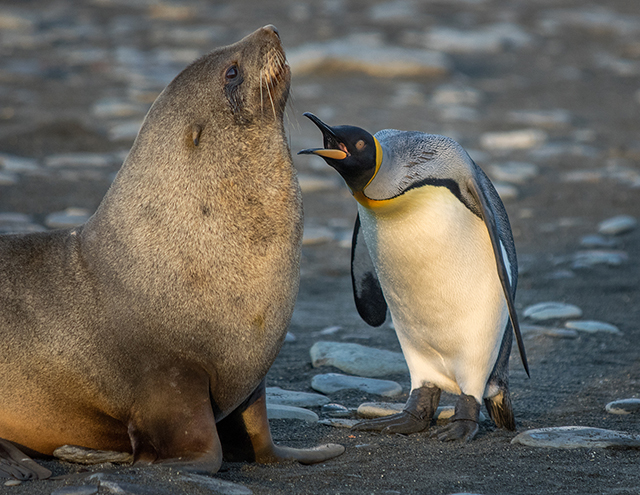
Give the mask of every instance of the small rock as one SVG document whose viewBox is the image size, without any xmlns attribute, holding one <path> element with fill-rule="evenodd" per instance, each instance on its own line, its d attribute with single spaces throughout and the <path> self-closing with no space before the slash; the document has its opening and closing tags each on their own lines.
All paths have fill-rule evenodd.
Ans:
<svg viewBox="0 0 640 495">
<path fill-rule="evenodd" d="M 98 493 L 98 485 L 83 485 L 81 486 L 69 486 L 60 488 L 53 491 L 50 495 L 93 495 Z"/>
<path fill-rule="evenodd" d="M 19 480 L 15 479 L 11 479 L 4 482 L 4 486 L 18 486 L 22 484 L 23 483 Z"/>
<path fill-rule="evenodd" d="M 362 420 L 355 419 L 333 418 L 329 418 L 327 419 L 323 419 L 318 422 L 320 424 L 341 428 L 351 428 Z"/>
<path fill-rule="evenodd" d="M 296 336 L 292 333 L 288 331 L 285 337 L 285 342 L 294 342 L 297 340 Z"/>
<path fill-rule="evenodd" d="M 621 333 L 619 329 L 615 326 L 611 324 L 604 322 L 592 320 L 571 320 L 573 321 L 568 321 L 564 324 L 567 328 L 585 332 L 590 333 L 602 332 L 615 333 Z"/>
<path fill-rule="evenodd" d="M 600 223 L 598 227 L 598 233 L 605 235 L 617 235 L 629 232 L 636 228 L 637 224 L 637 220 L 633 217 L 628 215 L 621 215 L 606 220 Z"/>
<path fill-rule="evenodd" d="M 572 268 L 576 269 L 585 268 L 590 268 L 594 266 L 603 264 L 611 266 L 619 266 L 628 260 L 628 256 L 626 252 L 622 251 L 598 250 L 589 250 L 585 251 L 578 251 L 573 257 Z"/>
<path fill-rule="evenodd" d="M 76 153 L 68 153 L 52 155 L 45 159 L 45 165 L 52 168 L 73 167 L 85 166 L 88 167 L 105 167 L 117 163 L 117 159 L 112 154 L 106 153 L 92 153 L 78 152 Z"/>
<path fill-rule="evenodd" d="M 26 172 L 31 172 L 39 170 L 38 161 L 35 159 L 22 157 L 0 152 L 0 169 L 1 169 L 7 172 L 15 172 L 19 173 Z"/>
<path fill-rule="evenodd" d="M 514 131 L 485 133 L 480 136 L 480 145 L 485 149 L 501 151 L 505 150 L 528 149 L 538 146 L 545 142 L 547 138 L 546 132 L 536 129 L 526 129 Z"/>
<path fill-rule="evenodd" d="M 158 487 L 148 487 L 120 481 L 116 482 L 112 481 L 100 481 L 100 488 L 105 488 L 109 491 L 106 493 L 112 493 L 118 495 L 171 495 L 169 492 Z"/>
<path fill-rule="evenodd" d="M 284 405 L 302 407 L 315 407 L 324 405 L 329 403 L 330 399 L 326 396 L 314 393 L 284 390 L 279 387 L 266 387 L 266 398 L 267 404 Z"/>
<path fill-rule="evenodd" d="M 299 407 L 267 403 L 267 415 L 268 419 L 295 419 L 305 421 L 310 423 L 314 423 L 318 422 L 318 415 L 315 413 L 306 409 Z"/>
<path fill-rule="evenodd" d="M 413 83 L 401 83 L 396 86 L 396 90 L 390 101 L 391 106 L 394 108 L 410 107 L 423 105 L 425 102 L 425 95 L 420 86 L 420 85 Z"/>
<path fill-rule="evenodd" d="M 50 213 L 45 220 L 45 224 L 50 228 L 56 229 L 59 228 L 67 228 L 79 225 L 84 223 L 89 219 L 90 215 L 89 211 L 83 208 L 75 208 L 71 207 L 61 212 Z"/>
<path fill-rule="evenodd" d="M 358 407 L 357 412 L 360 417 L 368 419 L 373 418 L 389 416 L 400 412 L 404 409 L 405 405 L 404 403 L 392 403 L 370 402 L 368 403 L 363 403 Z M 441 421 L 451 418 L 455 412 L 455 406 L 439 406 L 434 415 L 434 420 Z M 486 417 L 481 410 L 479 417 L 480 421 L 485 421 Z"/>
<path fill-rule="evenodd" d="M 494 180 L 518 184 L 522 184 L 539 174 L 539 167 L 533 163 L 512 161 L 501 164 L 494 164 L 489 166 L 488 170 L 491 176 Z"/>
<path fill-rule="evenodd" d="M 521 48 L 531 44 L 533 38 L 517 24 L 505 23 L 499 23 L 475 30 L 461 30 L 443 27 L 432 28 L 426 35 L 426 46 L 431 49 L 443 51 L 449 53 L 499 53 L 508 47 Z"/>
<path fill-rule="evenodd" d="M 132 454 L 126 452 L 108 451 L 97 450 L 71 445 L 65 445 L 54 449 L 53 456 L 63 461 L 89 465 L 99 464 L 108 462 L 113 463 L 125 463 L 132 462 L 133 458 Z"/>
<path fill-rule="evenodd" d="M 524 312 L 524 317 L 539 321 L 553 319 L 559 319 L 580 318 L 582 315 L 582 311 L 578 306 L 556 302 L 543 302 L 527 307 Z"/>
<path fill-rule="evenodd" d="M 562 127 L 570 125 L 572 119 L 571 115 L 568 111 L 561 109 L 555 109 L 557 110 L 529 111 L 512 111 L 508 113 L 509 121 L 520 124 L 537 126 L 549 128 Z"/>
<path fill-rule="evenodd" d="M 630 398 L 628 399 L 624 399 L 618 400 L 611 402 L 606 405 L 606 411 L 612 414 L 622 415 L 635 414 L 640 414 L 640 399 L 636 398 Z"/>
<path fill-rule="evenodd" d="M 325 336 L 329 335 L 333 335 L 342 330 L 342 326 L 332 326 L 325 328 L 318 333 L 319 335 L 323 335 Z"/>
<path fill-rule="evenodd" d="M 400 23 L 405 25 L 416 21 L 416 19 L 420 14 L 416 7 L 415 2 L 408 0 L 393 0 L 393 1 L 381 3 L 370 8 L 370 18 L 374 21 L 387 24 L 392 23 Z"/>
<path fill-rule="evenodd" d="M 306 227 L 304 228 L 302 244 L 306 246 L 311 245 L 315 245 L 324 243 L 332 241 L 334 238 L 334 232 L 328 228 L 322 227 Z"/>
<path fill-rule="evenodd" d="M 408 369 L 402 353 L 368 347 L 353 343 L 321 342 L 314 343 L 310 351 L 313 367 L 333 366 L 345 372 L 360 376 L 371 377 L 379 377 L 399 373 L 408 373 Z"/>
<path fill-rule="evenodd" d="M 117 124 L 110 128 L 108 134 L 110 140 L 112 141 L 131 140 L 135 139 L 142 124 L 142 120 L 135 120 L 118 124 Z"/>
<path fill-rule="evenodd" d="M 527 325 L 521 324 L 520 328 L 524 336 L 526 337 L 530 335 L 543 335 L 558 338 L 578 338 L 578 333 L 574 330 L 563 329 L 532 325 Z"/>
<path fill-rule="evenodd" d="M 239 484 L 234 483 L 216 478 L 208 476 L 193 474 L 186 474 L 188 475 L 183 475 L 178 478 L 180 480 L 195 483 L 211 490 L 217 495 L 251 495 L 253 492 L 248 488 Z"/>
<path fill-rule="evenodd" d="M 592 248 L 610 247 L 614 247 L 617 243 L 615 239 L 606 237 L 599 235 L 586 235 L 581 238 L 580 243 L 582 246 Z"/>
<path fill-rule="evenodd" d="M 440 112 L 441 118 L 446 121 L 459 121 L 474 122 L 479 119 L 479 115 L 478 111 L 474 108 L 467 107 L 463 106 L 457 106 L 453 105 L 443 107 Z"/>
<path fill-rule="evenodd" d="M 351 376 L 333 373 L 323 374 L 314 376 L 311 383 L 312 388 L 320 392 L 328 394 L 343 390 L 354 389 L 369 393 L 390 397 L 394 397 L 402 394 L 402 387 L 397 383 L 393 381 Z"/>
<path fill-rule="evenodd" d="M 146 113 L 146 106 L 116 98 L 106 98 L 96 102 L 92 108 L 93 115 L 99 118 L 117 118 L 130 117 Z"/>
<path fill-rule="evenodd" d="M 321 43 L 313 43 L 289 50 L 287 56 L 293 75 L 304 75 L 322 71 L 361 72 L 374 77 L 386 77 L 440 76 L 449 72 L 451 63 L 447 56 L 441 53 L 415 49 L 409 49 L 400 47 L 379 45 L 355 38 L 347 38 Z"/>
<path fill-rule="evenodd" d="M 590 448 L 640 448 L 640 436 L 631 435 L 624 432 L 580 426 L 563 426 L 537 429 L 526 431 L 512 439 L 511 444 L 520 444 L 532 447 L 545 447 L 570 449 L 583 447 Z"/>
<path fill-rule="evenodd" d="M 334 418 L 347 418 L 352 415 L 352 411 L 348 408 L 340 404 L 330 403 L 331 404 L 326 404 L 322 406 L 321 411 L 324 414 Z"/>
</svg>

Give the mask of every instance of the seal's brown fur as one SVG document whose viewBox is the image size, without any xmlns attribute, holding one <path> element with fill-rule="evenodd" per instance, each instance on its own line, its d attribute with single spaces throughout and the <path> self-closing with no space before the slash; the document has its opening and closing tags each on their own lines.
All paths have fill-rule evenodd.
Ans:
<svg viewBox="0 0 640 495">
<path fill-rule="evenodd" d="M 231 46 L 223 47 L 194 62 L 175 78 L 153 104 L 127 159 L 94 216 L 82 227 L 48 233 L 1 236 L 0 246 L 0 437 L 46 455 L 66 443 L 94 449 L 132 452 L 136 461 L 183 461 L 214 473 L 223 459 L 216 426 L 226 425 L 222 449 L 237 434 L 251 440 L 244 449 L 244 458 L 269 461 L 289 456 L 313 463 L 341 453 L 337 445 L 319 453 L 276 449 L 271 441 L 265 416 L 263 380 L 283 341 L 297 295 L 302 224 L 301 198 L 281 120 L 288 94 L 290 77 L 277 31 L 268 25 Z"/>
</svg>

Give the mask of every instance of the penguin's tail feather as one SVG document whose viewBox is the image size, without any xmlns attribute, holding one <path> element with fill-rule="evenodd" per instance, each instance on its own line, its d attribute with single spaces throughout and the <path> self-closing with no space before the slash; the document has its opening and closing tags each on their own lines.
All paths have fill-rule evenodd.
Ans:
<svg viewBox="0 0 640 495">
<path fill-rule="evenodd" d="M 512 431 L 516 430 L 515 421 L 509 390 L 501 389 L 498 394 L 492 397 L 484 399 L 485 405 L 491 418 L 498 427 Z"/>
</svg>

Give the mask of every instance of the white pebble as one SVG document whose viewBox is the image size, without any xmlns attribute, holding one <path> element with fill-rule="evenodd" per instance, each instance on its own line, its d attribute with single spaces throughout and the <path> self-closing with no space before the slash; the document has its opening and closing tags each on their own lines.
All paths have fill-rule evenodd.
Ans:
<svg viewBox="0 0 640 495">
<path fill-rule="evenodd" d="M 559 319 L 578 318 L 582 316 L 582 310 L 578 307 L 574 305 L 556 302 L 543 302 L 527 307 L 524 312 L 524 317 L 539 321 L 551 319 Z"/>
<path fill-rule="evenodd" d="M 626 233 L 636 228 L 637 224 L 637 220 L 633 217 L 629 215 L 621 215 L 605 220 L 598 225 L 598 233 L 606 235 L 617 235 Z"/>
<path fill-rule="evenodd" d="M 266 398 L 267 404 L 272 404 L 302 407 L 315 407 L 324 405 L 329 403 L 330 399 L 326 396 L 315 393 L 285 390 L 278 387 L 266 387 Z"/>
<path fill-rule="evenodd" d="M 547 133 L 541 130 L 535 129 L 526 129 L 514 131 L 485 133 L 481 135 L 480 140 L 481 146 L 486 149 L 499 151 L 502 150 L 528 149 L 538 146 L 547 140 Z"/>
<path fill-rule="evenodd" d="M 590 333 L 602 332 L 615 333 L 621 333 L 617 326 L 604 322 L 592 320 L 571 320 L 573 321 L 568 321 L 564 324 L 567 328 L 585 332 Z"/>
<path fill-rule="evenodd" d="M 390 397 L 394 397 L 402 394 L 402 387 L 397 383 L 393 381 L 359 377 L 344 375 L 336 373 L 329 373 L 314 376 L 311 383 L 312 388 L 320 392 L 328 394 L 343 390 L 354 389 L 369 393 Z"/>
<path fill-rule="evenodd" d="M 635 414 L 640 413 L 640 398 L 630 398 L 628 399 L 624 399 L 618 400 L 611 402 L 606 405 L 606 411 L 612 414 L 622 415 Z"/>
<path fill-rule="evenodd" d="M 310 423 L 314 423 L 318 422 L 318 415 L 312 411 L 299 407 L 276 404 L 267 402 L 267 415 L 268 419 L 296 419 L 305 421 Z"/>
<path fill-rule="evenodd" d="M 500 164 L 493 164 L 488 167 L 488 171 L 494 180 L 518 184 L 522 184 L 539 174 L 539 167 L 533 163 L 512 161 Z"/>
</svg>

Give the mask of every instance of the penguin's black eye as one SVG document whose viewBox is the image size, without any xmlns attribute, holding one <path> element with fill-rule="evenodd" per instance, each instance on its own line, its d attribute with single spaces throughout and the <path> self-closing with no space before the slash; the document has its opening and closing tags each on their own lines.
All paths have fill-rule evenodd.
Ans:
<svg viewBox="0 0 640 495">
<path fill-rule="evenodd" d="M 367 144 L 363 141 L 365 140 L 358 140 L 355 145 L 357 150 L 362 150 L 366 145 Z"/>
<path fill-rule="evenodd" d="M 239 75 L 238 68 L 235 64 L 230 67 L 226 70 L 225 76 L 227 80 L 232 80 L 234 79 Z"/>
</svg>

